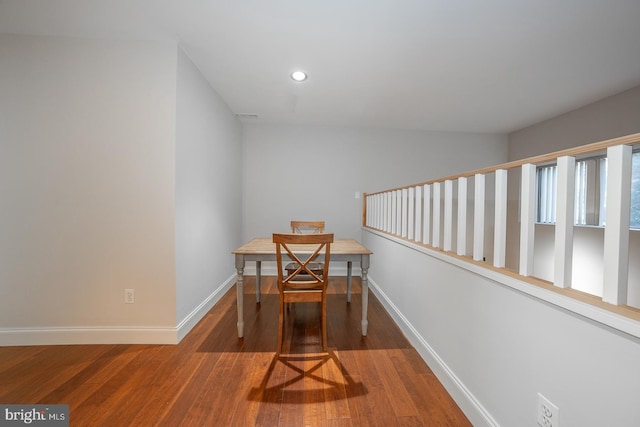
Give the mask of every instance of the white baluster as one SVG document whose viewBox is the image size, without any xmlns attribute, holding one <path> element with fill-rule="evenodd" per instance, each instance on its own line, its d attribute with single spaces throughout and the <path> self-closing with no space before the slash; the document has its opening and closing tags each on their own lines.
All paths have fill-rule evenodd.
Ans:
<svg viewBox="0 0 640 427">
<path fill-rule="evenodd" d="M 533 272 L 535 225 L 536 175 L 536 166 L 532 164 L 526 164 L 521 166 L 521 201 L 520 214 L 521 218 L 520 237 L 520 254 L 519 273 L 524 276 L 530 276 Z"/>
<path fill-rule="evenodd" d="M 431 240 L 430 232 L 431 228 L 431 185 L 425 184 L 423 188 L 424 190 L 424 198 L 423 221 L 423 238 L 422 240 L 423 244 L 430 244 Z"/>
<path fill-rule="evenodd" d="M 575 157 L 563 156 L 558 158 L 556 193 L 556 215 L 555 238 L 554 261 L 554 285 L 558 287 L 565 288 L 571 287 L 573 250 L 574 213 L 575 191 Z"/>
<path fill-rule="evenodd" d="M 607 160 L 606 219 L 604 241 L 604 278 L 603 301 L 618 305 L 627 303 L 629 251 L 629 240 L 632 152 L 632 148 L 628 146 L 615 146 L 607 149 Z"/>
<path fill-rule="evenodd" d="M 414 241 L 420 241 L 422 233 L 422 227 L 421 229 L 422 219 L 422 187 L 415 187 L 414 194 L 415 192 L 415 228 Z"/>
<path fill-rule="evenodd" d="M 484 174 L 476 174 L 474 177 L 474 228 L 473 251 L 473 259 L 477 261 L 484 261 L 484 232 L 485 204 L 485 183 L 486 179 Z"/>
<path fill-rule="evenodd" d="M 401 219 L 402 217 L 401 226 L 401 237 L 407 238 L 408 228 L 408 192 L 406 188 L 401 190 L 402 204 L 402 212 Z"/>
<path fill-rule="evenodd" d="M 397 197 L 397 192 L 392 190 L 391 195 L 392 200 L 391 207 L 392 207 L 391 214 L 391 234 L 397 234 L 397 206 L 398 202 Z"/>
<path fill-rule="evenodd" d="M 432 240 L 432 246 L 436 247 L 440 247 L 440 222 L 441 188 L 441 183 L 437 182 L 433 184 L 433 208 L 432 221 L 433 225 Z"/>
<path fill-rule="evenodd" d="M 375 217 L 376 229 L 382 229 L 381 215 L 382 203 L 382 195 L 380 194 L 376 194 L 375 197 L 374 201 L 375 207 Z"/>
<path fill-rule="evenodd" d="M 457 231 L 457 254 L 463 256 L 466 254 L 466 242 L 467 236 L 466 237 L 467 214 L 467 178 L 461 176 L 458 180 L 458 208 Z"/>
<path fill-rule="evenodd" d="M 386 196 L 386 223 L 385 228 L 387 232 L 391 233 L 392 229 L 393 218 L 392 211 L 393 213 L 392 193 L 387 191 Z"/>
<path fill-rule="evenodd" d="M 453 184 L 451 180 L 445 180 L 444 187 L 444 224 L 443 249 L 446 251 L 451 251 L 452 247 L 452 223 L 453 215 L 452 211 L 453 197 Z"/>
<path fill-rule="evenodd" d="M 408 190 L 408 225 L 407 223 L 408 229 L 407 237 L 410 241 L 414 239 L 415 223 L 415 216 L 414 218 L 415 210 L 415 190 L 412 186 Z"/>
<path fill-rule="evenodd" d="M 402 213 L 402 191 L 400 190 L 396 190 L 396 197 L 397 201 L 396 208 L 396 234 L 398 235 L 402 235 L 402 218 L 403 220 Z"/>
<path fill-rule="evenodd" d="M 507 170 L 501 169 L 495 170 L 495 210 L 494 233 L 494 253 L 493 266 L 500 268 L 505 267 L 506 253 L 506 235 L 507 213 L 507 178 L 508 174 Z"/>
</svg>

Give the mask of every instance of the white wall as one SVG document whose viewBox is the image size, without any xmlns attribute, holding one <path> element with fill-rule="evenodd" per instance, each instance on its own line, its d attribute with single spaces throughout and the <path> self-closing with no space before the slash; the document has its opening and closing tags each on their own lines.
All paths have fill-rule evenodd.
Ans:
<svg viewBox="0 0 640 427">
<path fill-rule="evenodd" d="M 640 406 L 636 404 L 640 391 L 640 343 L 638 339 L 617 331 L 515 290 L 497 281 L 443 260 L 436 254 L 428 255 L 429 250 L 419 251 L 364 230 L 362 240 L 364 245 L 373 251 L 369 275 L 371 287 L 383 302 L 426 361 L 475 425 L 536 426 L 537 393 L 541 393 L 560 409 L 560 426 L 637 426 L 640 419 Z M 376 334 L 375 329 L 369 328 L 369 335 Z"/>
<path fill-rule="evenodd" d="M 151 326 L 163 334 L 175 326 L 174 199 L 174 128 L 177 48 L 175 43 L 153 43 L 34 37 L 0 36 L 0 248 L 0 330 L 3 342 L 24 338 L 31 343 L 47 340 L 52 328 L 56 328 L 61 341 L 93 340 L 96 333 L 103 335 L 99 340 L 109 341 L 115 333 Z M 124 304 L 124 288 L 135 288 L 135 304 Z"/>
<path fill-rule="evenodd" d="M 591 143 L 640 132 L 640 85 L 636 87 L 567 113 L 509 134 L 509 160 L 516 160 Z"/>
<path fill-rule="evenodd" d="M 215 302 L 215 298 L 235 282 L 234 260 L 230 250 L 242 244 L 242 133 L 241 124 L 187 56 L 180 50 L 178 57 L 176 127 L 176 280 L 177 321 L 178 325 L 193 315 L 199 321 L 199 317 L 194 311 L 205 301 Z M 211 304 L 199 309 L 204 312 Z"/>
<path fill-rule="evenodd" d="M 362 214 L 362 199 L 355 199 L 355 192 L 374 192 L 488 166 L 506 161 L 507 148 L 505 136 L 497 135 L 321 127 L 308 126 L 244 125 L 244 209 L 243 231 L 245 239 L 261 236 L 269 237 L 274 231 L 287 231 L 291 219 L 326 220 L 327 230 L 341 237 L 359 239 Z"/>
</svg>

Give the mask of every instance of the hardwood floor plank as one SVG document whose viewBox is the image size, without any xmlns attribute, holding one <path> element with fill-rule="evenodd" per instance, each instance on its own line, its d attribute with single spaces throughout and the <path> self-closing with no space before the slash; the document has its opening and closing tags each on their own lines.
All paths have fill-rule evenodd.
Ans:
<svg viewBox="0 0 640 427">
<path fill-rule="evenodd" d="M 354 424 L 351 419 L 346 419 L 342 418 L 340 419 L 331 419 L 327 420 L 327 426 L 330 427 L 356 427 L 361 425 L 359 424 Z"/>
<path fill-rule="evenodd" d="M 195 401 L 200 398 L 205 384 L 209 375 L 214 369 L 218 362 L 219 354 L 217 353 L 204 358 L 191 377 L 184 379 L 185 385 L 178 397 L 168 406 L 166 411 L 159 417 L 159 425 L 176 426 L 191 420 L 191 408 Z"/>
<path fill-rule="evenodd" d="M 339 355 L 335 350 L 330 350 L 329 357 L 323 365 L 321 373 L 328 385 L 324 388 L 324 397 L 326 416 L 328 420 L 350 419 L 351 415 L 347 401 L 348 397 L 347 393 L 347 389 L 352 378 L 344 375 L 344 371 L 339 359 Z"/>
<path fill-rule="evenodd" d="M 237 399 L 228 399 L 228 391 L 236 387 L 234 383 L 245 378 L 241 367 L 238 363 L 238 353 L 224 353 L 219 357 L 219 362 L 210 373 L 200 393 L 196 398 L 193 405 L 189 409 L 190 418 L 195 425 L 207 426 L 208 425 L 229 425 Z"/>
<path fill-rule="evenodd" d="M 453 427 L 462 426 L 471 426 L 471 423 L 467 419 L 450 395 L 446 393 L 440 393 L 436 392 L 431 395 L 432 399 L 430 404 L 437 408 L 431 412 L 431 419 L 440 420 L 441 425 Z M 443 389 L 441 384 L 435 375 L 432 374 L 419 376 L 426 381 L 428 389 L 434 390 Z"/>
<path fill-rule="evenodd" d="M 425 425 L 429 424 L 434 420 L 438 420 L 439 425 L 452 426 L 471 426 L 462 412 L 455 404 L 442 385 L 426 365 L 422 367 L 415 363 L 415 351 L 407 350 L 389 350 L 390 356 L 394 363 L 395 368 L 404 384 Z M 420 373 L 416 373 L 417 368 Z"/>
<path fill-rule="evenodd" d="M 398 417 L 398 426 L 401 427 L 424 427 L 429 425 L 422 418 L 418 416 L 400 416 L 402 417 Z"/>
<path fill-rule="evenodd" d="M 149 414 L 155 414 L 155 419 L 161 419 L 167 415 L 172 409 L 178 399 L 189 385 L 191 380 L 201 369 L 202 364 L 206 361 L 206 355 L 197 353 L 190 355 L 179 362 L 171 365 L 162 370 L 156 377 L 149 388 L 143 391 L 147 401 L 143 403 L 136 414 L 130 419 L 130 425 L 136 425 L 140 426 L 147 425 Z"/>
<path fill-rule="evenodd" d="M 366 397 L 367 412 L 365 412 L 365 418 L 375 425 L 384 426 L 397 424 L 396 415 L 392 409 L 391 401 L 390 400 L 391 396 L 385 386 L 383 379 L 381 378 L 375 363 L 375 359 L 382 356 L 381 350 L 354 351 L 362 380 L 366 387 L 367 392 Z M 386 408 L 383 411 L 379 408 Z"/>
<path fill-rule="evenodd" d="M 315 358 L 310 358 L 306 357 L 302 364 L 304 371 L 304 375 L 302 379 L 304 391 L 304 403 L 302 407 L 304 415 L 303 417 L 304 425 L 313 425 L 326 426 L 327 415 L 326 411 L 324 391 L 326 387 L 322 373 L 322 367 L 329 357 L 323 355 L 319 355 Z M 315 337 L 319 338 L 319 330 Z"/>
<path fill-rule="evenodd" d="M 417 415 L 417 410 L 413 404 L 412 398 L 404 385 L 403 378 L 399 376 L 393 359 L 390 358 L 387 350 L 376 350 L 376 354 L 383 353 L 378 357 L 374 357 L 374 364 L 380 376 L 385 391 L 389 398 L 390 403 L 394 413 L 398 417 L 411 417 Z"/>
<path fill-rule="evenodd" d="M 42 372 L 34 372 L 29 361 L 18 366 L 7 375 L 7 383 L 14 386 L 10 392 L 10 396 L 0 396 L 0 401 L 4 403 L 9 399 L 20 401 L 37 402 L 42 401 L 44 396 L 48 395 L 50 390 L 58 387 L 66 382 L 71 377 L 91 363 L 92 359 L 101 353 L 103 349 L 99 347 L 80 348 L 76 346 L 57 346 L 48 355 L 47 359 L 38 358 L 41 367 L 47 374 L 42 376 Z M 30 383 L 29 387 L 20 388 L 19 384 Z"/>
<path fill-rule="evenodd" d="M 48 347 L 40 346 L 26 346 L 22 347 L 5 347 L 1 353 L 0 351 L 0 374 L 13 370 L 15 366 L 37 356 L 41 352 L 45 351 Z"/>
<path fill-rule="evenodd" d="M 304 425 L 304 415 L 303 411 L 304 397 L 304 386 L 301 380 L 301 372 L 304 372 L 304 367 L 301 361 L 291 358 L 281 358 L 278 360 L 285 365 L 284 383 L 280 385 L 282 396 L 282 402 L 279 422 L 278 426 L 293 426 Z"/>
<path fill-rule="evenodd" d="M 347 304 L 345 296 L 346 278 L 332 278 L 328 292 L 328 353 L 321 353 L 318 305 L 295 303 L 288 313 L 283 355 L 276 357 L 278 310 L 278 298 L 274 277 L 263 277 L 262 301 L 255 303 L 255 278 L 247 276 L 245 284 L 245 338 L 237 338 L 235 289 L 230 289 L 178 345 L 91 345 L 0 348 L 0 402 L 5 403 L 57 403 L 70 405 L 70 426 L 239 426 L 319 426 L 342 427 L 437 425 L 442 426 L 466 426 L 470 423 L 373 295 L 369 296 L 369 335 L 361 337 L 361 299 L 359 278 L 354 278 L 352 302 Z"/>
<path fill-rule="evenodd" d="M 269 353 L 255 353 L 248 357 L 241 357 L 240 362 L 246 365 L 244 369 L 245 375 L 238 383 L 238 387 L 241 389 L 239 395 L 244 396 L 244 399 L 237 399 L 235 403 L 235 407 L 233 411 L 233 416 L 229 424 L 231 426 L 236 426 L 240 427 L 257 425 L 258 416 L 260 411 L 262 392 L 254 395 L 254 391 L 262 383 L 264 376 L 267 372 L 271 363 L 272 357 Z"/>
<path fill-rule="evenodd" d="M 264 376 L 259 384 L 255 384 L 251 391 L 252 398 L 262 403 L 259 407 L 258 413 L 256 419 L 256 426 L 275 426 L 279 425 L 280 415 L 283 398 L 283 392 L 280 385 L 284 383 L 286 374 L 286 367 L 283 363 L 279 362 L 276 356 L 272 355 L 270 364 Z"/>
<path fill-rule="evenodd" d="M 131 418 L 131 411 L 135 410 L 133 406 L 127 405 L 128 401 L 133 398 L 138 390 L 145 387 L 157 364 L 153 363 L 154 357 L 163 347 L 149 345 L 140 346 L 136 356 L 81 404 L 77 406 L 70 416 L 79 425 L 113 425 L 113 419 L 124 419 Z"/>
<path fill-rule="evenodd" d="M 91 394 L 118 371 L 126 366 L 129 361 L 135 357 L 134 353 L 126 352 L 129 346 L 108 345 L 104 346 L 93 346 L 97 349 L 101 350 L 101 354 L 90 359 L 90 354 L 85 353 L 88 363 L 74 375 L 69 377 L 65 382 L 41 398 L 39 403 L 62 403 L 70 401 L 78 401 L 82 398 Z"/>
</svg>

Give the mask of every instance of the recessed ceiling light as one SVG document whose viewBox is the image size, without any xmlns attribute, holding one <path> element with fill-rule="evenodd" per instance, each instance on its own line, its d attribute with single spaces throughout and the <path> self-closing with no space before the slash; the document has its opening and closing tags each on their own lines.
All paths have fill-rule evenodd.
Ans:
<svg viewBox="0 0 640 427">
<path fill-rule="evenodd" d="M 296 81 L 302 81 L 306 80 L 307 76 L 306 73 L 305 73 L 301 71 L 296 71 L 291 74 L 291 78 Z"/>
</svg>

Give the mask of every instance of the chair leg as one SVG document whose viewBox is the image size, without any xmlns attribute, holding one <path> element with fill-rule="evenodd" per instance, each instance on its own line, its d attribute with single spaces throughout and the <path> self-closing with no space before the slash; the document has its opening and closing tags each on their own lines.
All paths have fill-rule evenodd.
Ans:
<svg viewBox="0 0 640 427">
<path fill-rule="evenodd" d="M 322 351 L 325 352 L 327 351 L 327 336 L 326 313 L 326 298 L 323 297 L 321 303 L 321 323 L 322 345 Z"/>
<path fill-rule="evenodd" d="M 282 351 L 283 342 L 284 328 L 284 316 L 285 312 L 284 308 L 285 304 L 282 298 L 280 298 L 279 317 L 278 339 L 277 348 L 276 354 L 279 355 Z"/>
</svg>

